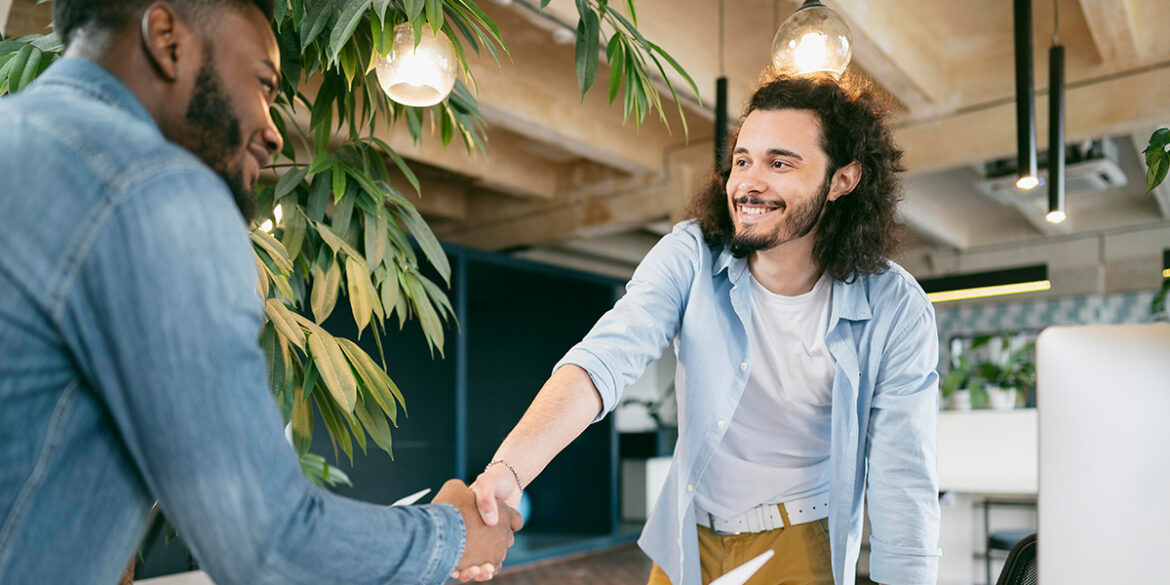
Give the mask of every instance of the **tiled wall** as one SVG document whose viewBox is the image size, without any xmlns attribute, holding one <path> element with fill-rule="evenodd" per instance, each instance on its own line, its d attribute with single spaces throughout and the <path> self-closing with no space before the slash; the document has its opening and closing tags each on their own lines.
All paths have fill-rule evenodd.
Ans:
<svg viewBox="0 0 1170 585">
<path fill-rule="evenodd" d="M 1012 330 L 1039 330 L 1052 325 L 1151 323 L 1150 306 L 1156 291 L 1144 291 L 1103 295 L 1089 295 L 987 304 L 967 305 L 950 308 L 945 304 L 936 306 L 936 317 L 939 334 L 941 356 L 944 360 L 949 340 L 955 335 L 977 335 Z"/>
</svg>

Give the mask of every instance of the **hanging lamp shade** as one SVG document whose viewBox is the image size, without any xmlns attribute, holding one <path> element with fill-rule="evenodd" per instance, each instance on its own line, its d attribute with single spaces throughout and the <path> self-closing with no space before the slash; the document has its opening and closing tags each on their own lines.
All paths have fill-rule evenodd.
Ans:
<svg viewBox="0 0 1170 585">
<path fill-rule="evenodd" d="M 837 77 L 844 73 L 852 57 L 852 37 L 848 26 L 838 13 L 816 0 L 806 0 L 800 8 L 782 24 L 773 41 L 772 48 L 773 65 L 782 73 L 796 75 L 825 72 Z"/>
<path fill-rule="evenodd" d="M 424 107 L 437 104 L 447 97 L 453 88 L 457 72 L 456 56 L 453 45 L 446 35 L 435 35 L 429 25 L 422 26 L 421 39 L 416 47 L 413 29 L 409 23 L 402 23 L 394 28 L 394 42 L 390 53 L 384 57 L 379 56 L 376 65 L 376 71 L 380 86 L 393 101 L 409 106 Z"/>
</svg>

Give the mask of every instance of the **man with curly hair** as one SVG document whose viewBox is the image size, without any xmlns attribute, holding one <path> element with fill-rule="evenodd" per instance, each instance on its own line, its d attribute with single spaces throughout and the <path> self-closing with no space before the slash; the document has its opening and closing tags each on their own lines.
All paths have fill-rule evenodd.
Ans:
<svg viewBox="0 0 1170 585">
<path fill-rule="evenodd" d="M 821 77 L 777 78 L 757 90 L 748 107 L 727 168 L 689 202 L 691 220 L 679 224 L 647 254 L 614 308 L 558 363 L 551 377 L 474 486 L 482 515 L 492 524 L 495 498 L 517 505 L 522 490 L 572 438 L 615 407 L 621 393 L 673 339 L 678 356 L 679 438 L 668 477 L 639 543 L 654 563 L 651 585 L 706 583 L 768 549 L 776 555 L 749 583 L 854 584 L 866 499 L 871 527 L 870 578 L 888 584 L 936 583 L 939 519 L 937 484 L 937 336 L 932 306 L 912 276 L 889 260 L 896 242 L 902 152 L 894 144 L 883 111 L 870 92 Z"/>
</svg>

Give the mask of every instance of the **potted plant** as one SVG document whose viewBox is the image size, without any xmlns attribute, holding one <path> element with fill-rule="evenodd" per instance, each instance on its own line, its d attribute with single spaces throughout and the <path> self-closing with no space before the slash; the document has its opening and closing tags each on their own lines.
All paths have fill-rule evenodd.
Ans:
<svg viewBox="0 0 1170 585">
<path fill-rule="evenodd" d="M 989 406 L 995 409 L 1011 409 L 1015 407 L 1019 393 L 1035 385 L 1035 366 L 1031 358 L 1035 342 L 1030 342 L 1014 350 L 1010 349 L 1012 335 L 1006 334 L 1001 337 L 1000 359 L 994 359 L 980 363 L 977 368 L 978 376 L 984 383 L 983 388 L 986 393 Z"/>
<path fill-rule="evenodd" d="M 952 357 L 949 372 L 940 380 L 940 389 L 944 400 L 949 408 L 953 410 L 972 410 L 972 385 L 975 380 L 973 367 L 967 356 L 959 355 Z"/>
</svg>

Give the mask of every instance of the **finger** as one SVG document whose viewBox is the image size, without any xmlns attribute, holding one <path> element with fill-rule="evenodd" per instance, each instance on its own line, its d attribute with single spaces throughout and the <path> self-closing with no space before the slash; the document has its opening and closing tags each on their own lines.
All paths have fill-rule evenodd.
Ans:
<svg viewBox="0 0 1170 585">
<path fill-rule="evenodd" d="M 489 526 L 495 526 L 498 521 L 498 508 L 495 497 L 488 490 L 480 488 L 476 492 L 476 497 L 477 507 L 482 518 L 485 524 Z"/>
<path fill-rule="evenodd" d="M 512 530 L 517 531 L 523 527 L 524 521 L 519 512 L 506 504 L 504 504 L 503 508 L 508 515 L 508 519 Z"/>
</svg>

